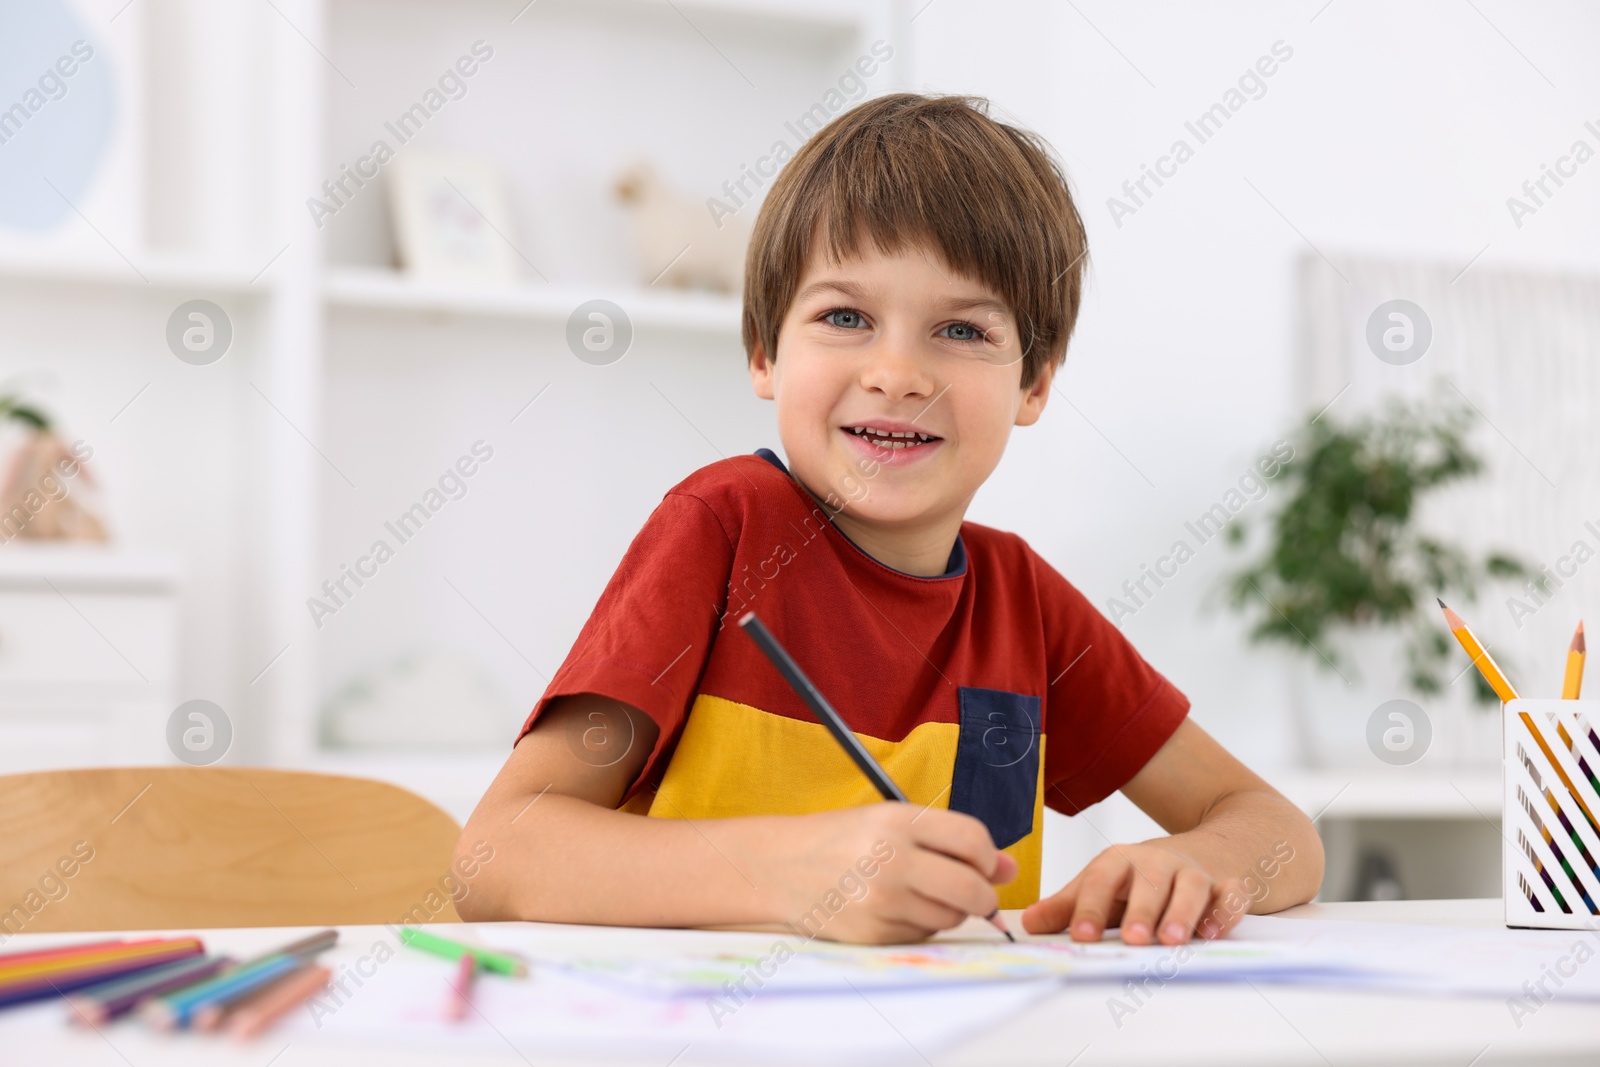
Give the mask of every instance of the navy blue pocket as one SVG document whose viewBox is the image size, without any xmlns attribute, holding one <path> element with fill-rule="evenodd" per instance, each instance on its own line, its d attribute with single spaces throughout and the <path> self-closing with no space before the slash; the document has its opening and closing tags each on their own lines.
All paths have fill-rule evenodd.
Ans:
<svg viewBox="0 0 1600 1067">
<path fill-rule="evenodd" d="M 1039 771 L 1041 702 L 1039 697 L 972 687 L 958 688 L 960 730 L 951 788 L 950 809 L 973 815 L 986 825 L 996 846 L 1004 849 L 1032 832 Z"/>
</svg>

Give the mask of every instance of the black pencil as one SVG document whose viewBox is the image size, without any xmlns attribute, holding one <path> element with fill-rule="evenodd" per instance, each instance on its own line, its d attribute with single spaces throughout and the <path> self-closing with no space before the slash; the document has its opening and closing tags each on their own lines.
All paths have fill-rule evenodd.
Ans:
<svg viewBox="0 0 1600 1067">
<path fill-rule="evenodd" d="M 737 624 L 747 632 L 792 688 L 886 800 L 909 803 L 908 798 L 866 749 L 837 712 L 805 674 L 789 654 L 753 612 L 747 612 Z M 996 910 L 985 918 L 1011 941 L 1015 940 Z"/>
</svg>

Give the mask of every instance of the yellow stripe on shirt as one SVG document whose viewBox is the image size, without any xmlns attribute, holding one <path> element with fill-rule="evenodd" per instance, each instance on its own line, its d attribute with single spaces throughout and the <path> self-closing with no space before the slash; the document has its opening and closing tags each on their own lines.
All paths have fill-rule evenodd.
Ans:
<svg viewBox="0 0 1600 1067">
<path fill-rule="evenodd" d="M 882 799 L 822 724 L 789 718 L 715 696 L 700 694 L 695 700 L 665 775 L 647 811 L 650 816 L 698 819 L 810 813 L 878 803 Z M 924 722 L 899 741 L 856 735 L 914 805 L 947 808 L 960 731 L 957 723 Z M 1018 860 L 1019 874 L 1011 884 L 999 888 L 1002 908 L 1022 907 L 1038 898 L 1043 790 L 1041 774 L 1037 788 L 1032 832 L 1004 850 Z"/>
</svg>

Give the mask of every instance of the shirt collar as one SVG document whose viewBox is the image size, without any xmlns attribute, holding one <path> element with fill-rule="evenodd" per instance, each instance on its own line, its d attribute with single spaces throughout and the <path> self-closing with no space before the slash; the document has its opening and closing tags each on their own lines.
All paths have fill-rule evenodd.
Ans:
<svg viewBox="0 0 1600 1067">
<path fill-rule="evenodd" d="M 967 561 L 966 552 L 963 540 L 959 532 L 947 562 L 946 570 L 943 574 L 931 577 L 944 578 L 959 576 L 965 572 Z M 756 450 L 755 454 L 770 463 L 789 477 L 793 477 L 777 454 L 770 449 L 763 447 Z M 830 516 L 830 523 L 843 538 L 859 551 L 881 565 L 887 567 L 864 550 L 839 529 Z M 930 576 L 914 575 L 889 567 L 895 573 L 914 578 L 926 578 Z"/>
</svg>

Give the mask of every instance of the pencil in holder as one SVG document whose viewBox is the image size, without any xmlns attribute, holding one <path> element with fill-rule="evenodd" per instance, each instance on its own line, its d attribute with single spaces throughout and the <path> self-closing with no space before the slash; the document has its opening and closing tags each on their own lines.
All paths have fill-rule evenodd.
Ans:
<svg viewBox="0 0 1600 1067">
<path fill-rule="evenodd" d="M 1600 701 L 1518 698 L 1503 704 L 1503 884 L 1506 926 L 1519 928 L 1590 929 L 1600 927 L 1600 729 Z"/>
</svg>

